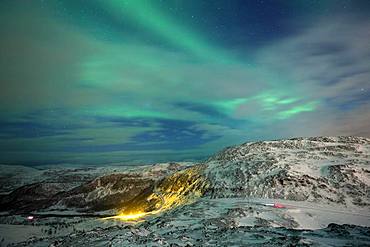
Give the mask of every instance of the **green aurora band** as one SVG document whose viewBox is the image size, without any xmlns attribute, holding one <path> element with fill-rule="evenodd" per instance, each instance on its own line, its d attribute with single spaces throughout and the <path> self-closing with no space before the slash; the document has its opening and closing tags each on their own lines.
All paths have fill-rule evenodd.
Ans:
<svg viewBox="0 0 370 247">
<path fill-rule="evenodd" d="M 114 16 L 119 22 L 130 21 L 162 39 L 169 44 L 178 49 L 192 55 L 194 59 L 208 63 L 215 64 L 223 64 L 227 66 L 231 64 L 246 65 L 260 71 L 260 74 L 270 74 L 269 78 L 266 82 L 270 88 L 268 92 L 263 92 L 255 96 L 240 97 L 221 100 L 200 102 L 217 108 L 221 111 L 232 116 L 240 106 L 249 102 L 256 101 L 260 106 L 262 110 L 269 113 L 274 120 L 281 120 L 289 118 L 303 112 L 314 111 L 320 102 L 305 102 L 302 98 L 286 96 L 293 94 L 294 90 L 292 83 L 284 84 L 276 80 L 271 72 L 267 71 L 262 68 L 258 68 L 249 61 L 241 61 L 231 54 L 221 49 L 211 45 L 206 39 L 199 34 L 177 23 L 175 19 L 170 15 L 165 13 L 158 7 L 154 1 L 120 0 L 109 0 L 107 1 L 99 1 L 102 7 Z M 101 86 L 109 85 L 110 81 L 115 81 L 119 75 L 114 67 L 110 62 L 116 60 L 118 64 L 134 65 L 147 71 L 146 73 L 156 74 L 156 76 L 161 77 L 162 68 L 168 65 L 168 63 L 164 63 L 148 50 L 147 54 L 134 52 L 129 50 L 125 50 L 125 57 L 121 57 L 113 52 L 86 62 L 83 66 L 82 71 L 82 81 L 95 82 Z M 167 113 L 145 109 L 135 105 L 127 106 L 125 108 L 119 107 L 113 107 L 112 109 L 105 111 L 105 114 L 121 115 L 127 117 L 168 117 L 181 118 L 182 114 Z M 138 83 L 134 81 L 127 86 L 138 87 L 132 84 Z M 174 80 L 175 75 L 171 75 L 169 80 Z"/>
</svg>

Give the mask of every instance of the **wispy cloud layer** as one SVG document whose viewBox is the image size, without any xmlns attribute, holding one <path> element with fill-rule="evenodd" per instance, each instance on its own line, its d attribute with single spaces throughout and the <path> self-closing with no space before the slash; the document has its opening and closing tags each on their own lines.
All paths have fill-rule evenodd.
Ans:
<svg viewBox="0 0 370 247">
<path fill-rule="evenodd" d="M 294 31 L 265 37 L 277 36 L 272 40 L 263 40 L 262 45 L 250 44 L 227 45 L 209 34 L 178 21 L 164 5 L 142 4 L 128 0 L 129 8 L 121 1 L 92 1 L 83 11 L 94 11 L 95 15 L 80 16 L 72 13 L 55 14 L 51 5 L 28 3 L 23 5 L 15 1 L 0 12 L 1 31 L 0 62 L 2 68 L 0 98 L 0 133 L 1 163 L 78 162 L 82 163 L 130 161 L 153 162 L 167 159 L 181 160 L 202 158 L 226 146 L 250 140 L 272 139 L 313 135 L 370 135 L 368 124 L 370 113 L 370 18 L 355 13 L 332 16 L 319 15 L 296 22 L 286 20 L 286 26 L 295 26 Z M 244 26 L 239 22 L 240 28 L 233 28 L 233 37 L 237 37 Z M 66 7 L 56 6 L 58 11 Z"/>
</svg>

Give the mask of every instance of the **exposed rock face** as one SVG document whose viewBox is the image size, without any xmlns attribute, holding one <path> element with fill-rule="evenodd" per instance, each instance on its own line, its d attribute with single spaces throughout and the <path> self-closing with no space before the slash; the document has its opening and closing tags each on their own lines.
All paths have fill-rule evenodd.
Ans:
<svg viewBox="0 0 370 247">
<path fill-rule="evenodd" d="M 0 211 L 7 211 L 20 212 L 37 210 L 45 208 L 53 204 L 53 196 L 54 196 L 61 191 L 63 191 L 64 187 L 62 183 L 36 183 L 34 184 L 26 185 L 19 188 L 14 191 L 8 195 L 0 196 Z"/>
<path fill-rule="evenodd" d="M 58 195 L 59 203 L 74 208 L 84 208 L 95 211 L 111 209 L 123 204 L 132 199 L 146 189 L 154 185 L 155 179 L 150 177 L 144 177 L 137 174 L 113 174 L 101 177 L 100 177 L 92 181 L 62 194 Z"/>
<path fill-rule="evenodd" d="M 208 182 L 206 178 L 203 174 L 205 167 L 204 165 L 195 165 L 195 166 L 176 172 L 157 182 L 155 185 L 144 190 L 134 198 L 126 203 L 122 204 L 123 205 L 121 213 L 125 214 L 129 214 L 141 212 L 148 212 L 156 210 L 164 211 L 180 205 L 186 204 L 202 196 L 208 187 Z"/>
<path fill-rule="evenodd" d="M 297 138 L 288 140 L 255 142 L 227 148 L 207 160 L 207 177 L 211 184 L 207 194 L 213 198 L 222 197 L 237 197 L 242 196 L 276 198 L 303 201 L 317 201 L 330 203 L 351 204 L 362 206 L 370 206 L 370 139 L 358 137 L 316 137 L 312 138 Z"/>
</svg>

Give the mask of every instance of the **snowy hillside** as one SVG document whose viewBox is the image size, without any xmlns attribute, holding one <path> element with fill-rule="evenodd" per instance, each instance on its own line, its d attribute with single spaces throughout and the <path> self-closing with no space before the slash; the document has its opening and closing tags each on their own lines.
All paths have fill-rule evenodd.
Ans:
<svg viewBox="0 0 370 247">
<path fill-rule="evenodd" d="M 228 148 L 208 159 L 206 163 L 208 167 L 206 174 L 211 184 L 208 194 L 213 198 L 226 197 L 253 197 L 272 198 L 325 203 L 332 203 L 349 206 L 354 205 L 364 207 L 370 207 L 370 139 L 358 137 L 316 137 L 312 138 L 299 138 L 287 140 L 247 143 L 237 146 Z"/>
<path fill-rule="evenodd" d="M 2 244 L 16 246 L 144 246 L 152 245 L 177 246 L 242 245 L 246 241 L 253 246 L 316 246 L 320 245 L 337 246 L 367 246 L 370 242 L 370 139 L 358 137 L 315 137 L 285 140 L 254 142 L 226 148 L 200 164 L 178 163 L 169 163 L 141 166 L 123 166 L 48 168 L 9 167 L 5 175 L 0 176 L 0 236 L 4 237 Z M 102 214 L 110 216 L 101 220 Z"/>
</svg>

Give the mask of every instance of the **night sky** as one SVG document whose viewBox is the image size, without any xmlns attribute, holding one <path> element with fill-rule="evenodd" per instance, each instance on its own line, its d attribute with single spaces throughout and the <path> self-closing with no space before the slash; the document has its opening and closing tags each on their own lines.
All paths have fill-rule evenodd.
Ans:
<svg viewBox="0 0 370 247">
<path fill-rule="evenodd" d="M 233 0 L 165 0 L 161 1 L 129 0 L 97 0 L 35 1 L 1 0 L 0 5 L 0 163 L 35 164 L 70 163 L 95 164 L 117 162 L 139 163 L 143 162 L 178 161 L 202 159 L 224 147 L 248 141 L 276 139 L 301 136 L 342 135 L 370 136 L 370 1 L 328 0 L 257 1 Z"/>
</svg>

